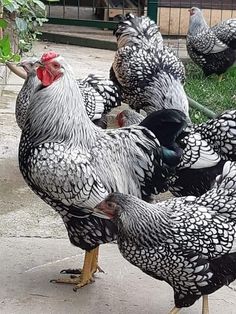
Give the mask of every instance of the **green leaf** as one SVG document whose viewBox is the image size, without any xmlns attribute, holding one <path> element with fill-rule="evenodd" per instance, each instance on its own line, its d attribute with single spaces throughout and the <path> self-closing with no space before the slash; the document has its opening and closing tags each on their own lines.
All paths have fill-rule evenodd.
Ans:
<svg viewBox="0 0 236 314">
<path fill-rule="evenodd" d="M 6 28 L 8 24 L 6 20 L 2 18 L 0 18 L 0 28 L 5 29 Z"/>
<path fill-rule="evenodd" d="M 11 60 L 15 62 L 19 62 L 21 60 L 21 56 L 18 54 L 14 54 L 11 59 Z"/>
<path fill-rule="evenodd" d="M 9 56 L 11 52 L 11 44 L 9 35 L 8 34 L 4 36 L 0 41 L 0 46 L 1 54 L 4 56 Z"/>
<path fill-rule="evenodd" d="M 21 32 L 25 32 L 27 29 L 27 24 L 25 20 L 21 18 L 17 17 L 16 16 L 16 20 L 15 18 L 16 25 L 19 31 Z"/>
</svg>

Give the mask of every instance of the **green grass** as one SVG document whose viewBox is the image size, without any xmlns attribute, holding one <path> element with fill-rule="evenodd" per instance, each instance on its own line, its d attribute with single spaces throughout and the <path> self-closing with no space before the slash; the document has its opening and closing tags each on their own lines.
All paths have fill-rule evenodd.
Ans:
<svg viewBox="0 0 236 314">
<path fill-rule="evenodd" d="M 201 69 L 191 62 L 186 65 L 186 79 L 185 90 L 188 96 L 199 103 L 203 105 L 217 114 L 222 112 L 228 109 L 236 108 L 236 68 L 230 68 L 223 76 L 222 81 L 219 81 L 219 77 L 216 74 L 206 78 L 203 73 Z M 194 123 L 200 123 L 209 119 L 209 118 L 199 111 L 191 108 L 190 113 L 191 118 Z"/>
</svg>

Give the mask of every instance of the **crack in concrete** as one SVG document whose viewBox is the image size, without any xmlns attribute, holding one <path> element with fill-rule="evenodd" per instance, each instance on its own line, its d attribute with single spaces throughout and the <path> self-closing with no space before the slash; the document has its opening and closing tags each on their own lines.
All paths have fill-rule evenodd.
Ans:
<svg viewBox="0 0 236 314">
<path fill-rule="evenodd" d="M 45 263 L 31 268 L 25 271 L 25 273 L 33 271 L 36 269 L 42 268 L 56 264 L 61 262 L 64 261 L 70 260 L 70 259 L 78 257 L 82 255 L 84 253 L 79 253 L 81 254 L 78 254 L 70 256 L 60 259 L 50 262 Z"/>
</svg>

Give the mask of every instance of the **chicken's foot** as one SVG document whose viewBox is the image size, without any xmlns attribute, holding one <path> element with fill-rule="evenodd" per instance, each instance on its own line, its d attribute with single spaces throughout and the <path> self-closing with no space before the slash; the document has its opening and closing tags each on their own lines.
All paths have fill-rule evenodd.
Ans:
<svg viewBox="0 0 236 314">
<path fill-rule="evenodd" d="M 94 276 L 94 274 L 97 270 L 102 271 L 100 267 L 97 265 L 98 253 L 99 248 L 98 247 L 90 251 L 86 251 L 84 260 L 84 264 L 80 276 L 75 276 L 73 275 L 69 277 L 71 278 L 61 278 L 53 280 L 50 281 L 54 283 L 75 284 L 74 291 L 90 283 L 94 282 L 93 274 Z M 63 274 L 67 271 L 71 271 L 69 270 L 63 270 Z M 72 270 L 74 275 L 76 270 Z"/>
</svg>

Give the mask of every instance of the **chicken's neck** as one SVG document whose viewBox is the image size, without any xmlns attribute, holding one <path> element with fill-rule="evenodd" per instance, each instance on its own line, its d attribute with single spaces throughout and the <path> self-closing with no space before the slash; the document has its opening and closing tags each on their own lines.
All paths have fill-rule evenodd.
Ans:
<svg viewBox="0 0 236 314">
<path fill-rule="evenodd" d="M 206 22 L 203 16 L 195 15 L 197 16 L 192 16 L 190 21 L 188 33 L 190 35 L 196 35 L 205 30 L 209 29 L 209 27 Z"/>
<path fill-rule="evenodd" d="M 26 129 L 31 141 L 35 144 L 41 144 L 47 142 L 66 142 L 70 145 L 82 146 L 85 145 L 92 145 L 96 142 L 97 134 L 102 131 L 92 123 L 87 114 L 85 107 L 77 82 L 69 75 L 66 72 L 61 78 L 54 82 L 49 86 L 38 90 L 35 94 L 30 104 L 27 116 Z"/>
<path fill-rule="evenodd" d="M 122 243 L 123 239 L 127 239 L 129 238 L 136 243 L 140 245 L 148 245 L 146 236 L 147 230 L 151 233 L 151 237 L 154 239 L 155 238 L 156 243 L 161 242 L 162 236 L 166 236 L 167 227 L 169 223 L 168 213 L 166 212 L 166 208 L 158 207 L 155 205 L 148 204 L 143 201 L 139 200 L 139 204 L 135 204 L 129 209 L 124 212 L 118 217 L 116 218 L 116 222 L 119 232 L 119 238 Z"/>
</svg>

